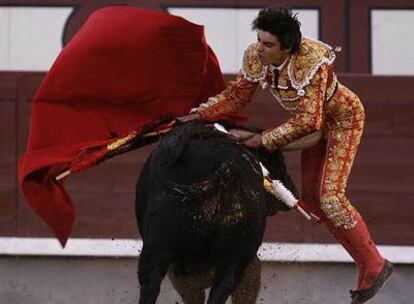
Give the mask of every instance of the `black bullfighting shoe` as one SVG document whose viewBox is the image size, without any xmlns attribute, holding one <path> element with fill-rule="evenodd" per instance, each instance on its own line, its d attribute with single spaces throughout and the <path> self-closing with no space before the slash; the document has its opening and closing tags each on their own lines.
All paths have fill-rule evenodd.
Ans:
<svg viewBox="0 0 414 304">
<path fill-rule="evenodd" d="M 383 268 L 381 272 L 370 288 L 357 290 L 350 290 L 351 297 L 352 299 L 351 304 L 360 304 L 366 302 L 377 294 L 381 288 L 385 286 L 391 275 L 394 270 L 394 266 L 386 259 Z"/>
</svg>

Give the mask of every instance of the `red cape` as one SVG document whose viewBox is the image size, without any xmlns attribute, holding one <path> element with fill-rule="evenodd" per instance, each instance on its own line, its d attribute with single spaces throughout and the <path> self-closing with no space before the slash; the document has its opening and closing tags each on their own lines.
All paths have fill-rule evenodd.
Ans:
<svg viewBox="0 0 414 304">
<path fill-rule="evenodd" d="M 27 151 L 19 161 L 19 182 L 27 201 L 34 210 L 51 228 L 61 244 L 65 244 L 74 224 L 76 211 L 62 181 L 56 182 L 55 176 L 65 170 L 70 162 L 88 147 L 98 147 L 104 145 L 118 136 L 137 130 L 163 116 L 175 117 L 185 114 L 194 106 L 206 100 L 208 96 L 218 94 L 225 86 L 216 57 L 205 41 L 203 27 L 189 22 L 181 18 L 158 12 L 130 7 L 116 6 L 95 11 L 72 40 L 62 51 L 43 81 L 33 101 L 30 131 Z"/>
</svg>

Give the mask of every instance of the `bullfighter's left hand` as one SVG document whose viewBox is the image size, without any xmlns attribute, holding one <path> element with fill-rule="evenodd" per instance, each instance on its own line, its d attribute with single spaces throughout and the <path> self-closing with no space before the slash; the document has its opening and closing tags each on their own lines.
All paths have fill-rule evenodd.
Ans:
<svg viewBox="0 0 414 304">
<path fill-rule="evenodd" d="M 261 139 L 261 134 L 244 130 L 238 129 L 230 129 L 230 134 L 237 138 L 239 142 L 246 146 L 250 148 L 255 149 L 259 148 L 262 144 Z"/>
</svg>

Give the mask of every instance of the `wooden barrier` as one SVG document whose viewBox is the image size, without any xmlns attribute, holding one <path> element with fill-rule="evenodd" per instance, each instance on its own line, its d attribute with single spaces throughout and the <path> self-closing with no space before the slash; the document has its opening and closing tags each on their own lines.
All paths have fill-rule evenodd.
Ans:
<svg viewBox="0 0 414 304">
<path fill-rule="evenodd" d="M 348 191 L 350 199 L 365 217 L 375 238 L 380 244 L 397 245 L 414 245 L 414 208 L 410 200 L 413 194 L 414 174 L 413 175 L 414 162 L 410 152 L 414 147 L 414 126 L 410 123 L 414 116 L 414 110 L 410 85 L 414 82 L 414 77 L 383 77 L 347 74 L 340 76 L 340 80 L 356 92 L 364 103 L 367 114 L 366 129 L 349 183 Z M 44 75 L 44 73 L 0 72 L 0 236 L 29 237 L 51 236 L 50 231 L 29 208 L 21 194 L 17 182 L 16 164 L 19 158 L 24 152 L 28 136 L 31 100 Z M 134 214 L 134 194 L 135 184 L 140 168 L 153 147 L 148 147 L 139 151 L 134 151 L 70 178 L 68 184 L 69 191 L 78 209 L 78 217 L 72 237 L 103 238 L 137 238 L 137 232 Z M 295 213 L 280 213 L 269 220 L 265 240 L 283 242 L 334 242 L 321 225 L 311 225 Z M 258 90 L 252 103 L 244 111 L 252 117 L 251 123 L 265 127 L 276 126 L 288 117 L 275 102 L 267 91 Z M 300 179 L 299 152 L 290 152 L 286 156 L 291 173 L 299 185 Z"/>
</svg>

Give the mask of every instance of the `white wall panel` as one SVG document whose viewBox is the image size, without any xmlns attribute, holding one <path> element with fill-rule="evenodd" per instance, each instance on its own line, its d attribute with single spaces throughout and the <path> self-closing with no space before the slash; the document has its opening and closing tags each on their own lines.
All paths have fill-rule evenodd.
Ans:
<svg viewBox="0 0 414 304">
<path fill-rule="evenodd" d="M 371 35 L 372 39 L 372 73 L 378 75 L 414 75 L 414 37 L 413 33 L 414 23 L 414 10 L 373 10 L 371 13 L 371 25 L 372 31 Z"/>
<path fill-rule="evenodd" d="M 4 67 L 8 61 L 9 57 L 9 48 L 8 48 L 10 37 L 9 32 L 10 20 L 10 16 L 7 11 L 0 8 L 0 70 L 5 68 Z"/>
<path fill-rule="evenodd" d="M 0 35 L 1 39 L 0 50 L 0 70 L 19 71 L 44 71 L 48 70 L 61 49 L 61 44 L 63 29 L 67 19 L 74 8 L 67 7 L 0 7 Z"/>
<path fill-rule="evenodd" d="M 251 31 L 251 23 L 258 13 L 260 9 L 244 9 L 222 8 L 170 8 L 169 13 L 174 15 L 181 16 L 194 23 L 204 25 L 206 38 L 218 57 L 223 73 L 235 73 L 240 69 L 243 52 L 246 46 L 251 42 L 256 40 L 256 33 Z M 311 10 L 297 10 L 299 19 L 302 24 L 302 31 L 305 36 L 318 39 L 319 37 L 319 13 L 317 9 Z"/>
<path fill-rule="evenodd" d="M 181 16 L 188 20 L 197 24 L 204 25 L 206 38 L 216 54 L 220 63 L 223 72 L 230 72 L 234 71 L 234 67 L 238 65 L 238 59 L 237 55 L 239 51 L 238 48 L 238 30 L 236 25 L 237 21 L 237 11 L 233 9 L 220 9 L 204 8 L 200 9 L 192 8 L 170 8 L 168 12 L 174 15 Z"/>
</svg>

